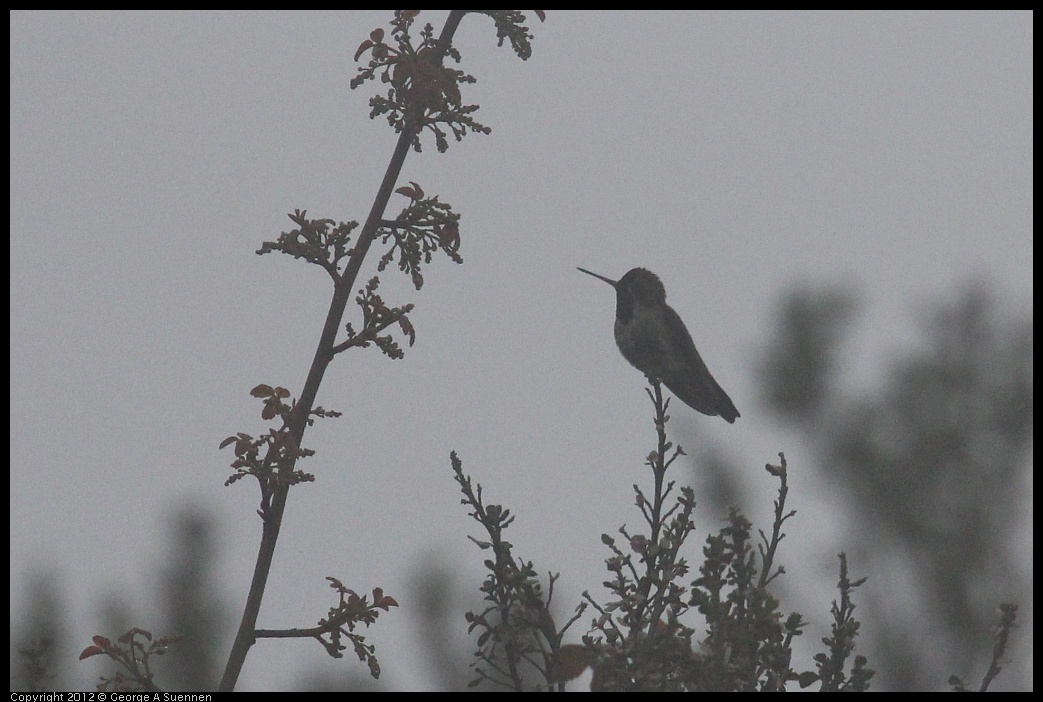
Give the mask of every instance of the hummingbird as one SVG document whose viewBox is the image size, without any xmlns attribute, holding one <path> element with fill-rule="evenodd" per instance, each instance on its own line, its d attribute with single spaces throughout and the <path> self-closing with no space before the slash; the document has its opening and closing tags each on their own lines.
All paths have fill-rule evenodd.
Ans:
<svg viewBox="0 0 1043 702">
<path fill-rule="evenodd" d="M 618 348 L 627 361 L 650 378 L 661 380 L 673 394 L 696 411 L 712 416 L 718 415 L 731 424 L 740 415 L 730 398 L 710 374 L 681 318 L 666 302 L 665 287 L 655 274 L 643 268 L 633 268 L 617 281 L 582 268 L 577 269 L 613 286 L 616 291 L 616 315 L 614 335 Z"/>
</svg>

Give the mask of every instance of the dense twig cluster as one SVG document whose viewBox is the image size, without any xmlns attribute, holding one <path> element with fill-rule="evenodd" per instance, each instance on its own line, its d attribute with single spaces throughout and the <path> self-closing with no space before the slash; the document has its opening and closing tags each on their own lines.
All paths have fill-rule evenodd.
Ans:
<svg viewBox="0 0 1043 702">
<path fill-rule="evenodd" d="M 573 618 L 560 630 L 555 630 L 530 562 L 517 563 L 502 532 L 514 520 L 504 507 L 482 504 L 481 490 L 462 474 L 458 457 L 452 455 L 453 468 L 474 517 L 490 536 L 490 541 L 473 540 L 484 549 L 492 549 L 496 557 L 485 562 L 490 574 L 481 589 L 492 604 L 484 612 L 468 614 L 473 629 L 481 627 L 475 666 L 478 678 L 516 689 L 557 689 L 586 669 L 592 670 L 591 689 L 601 691 L 782 691 L 790 681 L 806 687 L 819 681 L 822 690 L 866 690 L 872 673 L 859 656 L 848 673 L 846 665 L 859 626 L 853 615 L 852 593 L 863 581 L 848 580 L 846 558 L 841 554 L 840 601 L 833 605 L 833 634 L 824 641 L 829 651 L 816 657 L 817 671 L 796 672 L 792 666 L 792 643 L 806 625 L 799 613 L 783 614 L 767 586 L 786 571 L 775 563 L 784 523 L 796 514 L 784 508 L 788 489 L 785 457 L 765 469 L 780 482 L 771 536 L 760 530 L 760 544 L 754 549 L 750 522 L 733 508 L 727 526 L 707 537 L 697 578 L 691 580 L 684 548 L 695 527 L 691 517 L 696 506 L 693 490 L 666 480 L 666 471 L 684 452 L 666 439 L 667 404 L 656 381 L 651 391 L 658 444 L 645 461 L 653 475 L 651 496 L 635 484 L 636 503 L 648 532 L 639 533 L 620 527 L 621 540 L 605 533 L 601 540 L 609 550 L 607 600 L 600 600 L 587 591 Z M 596 614 L 581 644 L 562 644 L 562 633 L 590 607 Z M 544 657 L 530 667 L 540 675 L 527 678 L 517 673 L 517 664 L 536 650 Z M 511 616 L 518 610 L 540 613 L 532 618 Z M 534 641 L 554 644 L 537 647 Z"/>
</svg>

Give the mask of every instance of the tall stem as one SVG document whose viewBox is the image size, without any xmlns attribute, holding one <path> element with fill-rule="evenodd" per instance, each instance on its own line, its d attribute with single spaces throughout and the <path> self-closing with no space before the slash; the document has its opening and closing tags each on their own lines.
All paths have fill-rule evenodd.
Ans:
<svg viewBox="0 0 1043 702">
<path fill-rule="evenodd" d="M 327 315 L 305 384 L 289 423 L 289 429 L 297 445 L 301 447 L 307 423 L 326 370 L 334 355 L 332 351 L 341 326 L 345 310 L 366 255 L 373 242 L 414 138 L 413 128 L 408 123 L 399 136 L 396 146 L 354 250 L 336 284 Z M 220 692 L 234 690 L 249 650 L 255 641 L 255 629 L 286 506 L 290 484 L 289 479 L 278 480 L 269 507 L 264 512 L 262 536 L 250 588 L 238 631 L 219 688 Z M 437 61 L 441 62 L 466 11 L 454 10 L 449 13 L 439 39 Z M 295 465 L 290 461 L 279 468 L 281 475 L 288 477 Z M 269 463 L 275 463 L 274 447 L 268 455 Z"/>
</svg>

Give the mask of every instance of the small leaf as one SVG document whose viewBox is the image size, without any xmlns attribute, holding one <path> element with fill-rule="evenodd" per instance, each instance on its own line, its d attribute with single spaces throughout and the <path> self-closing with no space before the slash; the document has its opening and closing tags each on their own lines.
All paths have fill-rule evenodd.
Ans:
<svg viewBox="0 0 1043 702">
<path fill-rule="evenodd" d="M 372 595 L 373 597 L 373 606 L 388 611 L 391 606 L 399 606 L 397 602 L 392 597 L 384 595 L 381 588 L 378 587 L 373 589 Z"/>
<path fill-rule="evenodd" d="M 370 38 L 361 43 L 356 52 L 353 59 L 357 62 L 363 53 L 367 50 L 374 46 L 374 42 Z"/>
<path fill-rule="evenodd" d="M 377 28 L 372 31 L 370 35 L 371 42 L 378 44 L 383 42 L 384 35 L 385 33 L 383 28 Z"/>
<path fill-rule="evenodd" d="M 590 653 L 585 646 L 578 644 L 568 644 L 561 647 L 558 658 L 559 664 L 558 668 L 560 681 L 566 681 L 574 679 L 583 673 L 590 663 Z"/>
<path fill-rule="evenodd" d="M 94 655 L 104 654 L 104 650 L 97 646 L 88 646 L 83 650 L 79 656 L 79 660 L 83 660 L 89 657 L 96 656 Z"/>
</svg>

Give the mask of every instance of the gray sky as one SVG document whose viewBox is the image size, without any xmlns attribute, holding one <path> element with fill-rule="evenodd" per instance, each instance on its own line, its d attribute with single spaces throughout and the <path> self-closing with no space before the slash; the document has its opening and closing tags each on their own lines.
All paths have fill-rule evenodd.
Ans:
<svg viewBox="0 0 1043 702">
<path fill-rule="evenodd" d="M 493 133 L 409 156 L 403 174 L 462 213 L 462 266 L 436 258 L 418 294 L 404 276 L 386 273 L 381 290 L 388 304 L 416 303 L 417 342 L 402 361 L 390 361 L 373 349 L 341 356 L 328 372 L 317 402 L 346 416 L 310 428 L 305 443 L 319 453 L 304 465 L 319 481 L 293 490 L 260 626 L 311 626 L 333 602 L 324 577 L 333 575 L 362 592 L 378 585 L 403 603 L 368 632 L 390 682 L 402 688 L 424 684 L 407 593 L 420 558 L 432 558 L 459 572 L 463 587 L 477 589 L 482 556 L 463 536 L 474 532 L 452 482 L 447 453 L 455 448 L 489 499 L 516 511 L 512 542 L 542 570 L 562 571 L 559 600 L 569 609 L 604 578 L 600 534 L 638 521 L 630 489 L 653 442 L 643 378 L 614 349 L 612 291 L 574 270 L 577 264 L 616 278 L 638 264 L 658 272 L 708 365 L 743 414 L 734 426 L 675 407 L 673 429 L 690 452 L 708 441 L 743 465 L 742 485 L 770 484 L 761 466 L 787 450 L 799 518 L 788 523 L 793 542 L 809 541 L 826 506 L 797 445 L 758 408 L 752 371 L 780 291 L 798 282 L 856 283 L 868 299 L 853 351 L 862 374 L 848 381 L 870 386 L 892 352 L 910 342 L 922 299 L 945 301 L 967 280 L 989 280 L 1015 308 L 1030 310 L 1032 287 L 1032 15 L 1028 13 L 551 13 L 544 25 L 532 18 L 534 53 L 527 63 L 496 43 L 490 20 L 468 16 L 456 38 L 467 71 L 480 81 L 464 91 Z M 74 603 L 78 644 L 100 631 L 99 603 L 116 588 L 147 613 L 174 505 L 191 500 L 221 514 L 224 594 L 239 614 L 260 536 L 255 484 L 222 487 L 232 455 L 216 447 L 230 433 L 265 431 L 249 389 L 262 381 L 300 392 L 327 307 L 331 285 L 319 268 L 254 250 L 293 226 L 285 214 L 297 208 L 338 220 L 364 219 L 396 139 L 384 121 L 367 119 L 375 83 L 350 92 L 355 48 L 390 12 L 11 14 L 11 613 L 30 565 L 55 568 Z M 329 661 L 313 641 L 258 644 L 245 667 L 240 689 L 287 687 L 299 666 L 341 670 L 357 661 Z M 839 542 L 822 544 L 824 584 L 832 588 Z M 819 600 L 799 604 L 806 617 L 824 621 L 833 592 L 826 589 Z M 766 521 L 770 498 L 751 517 Z M 440 29 L 444 13 L 421 15 Z"/>
</svg>

